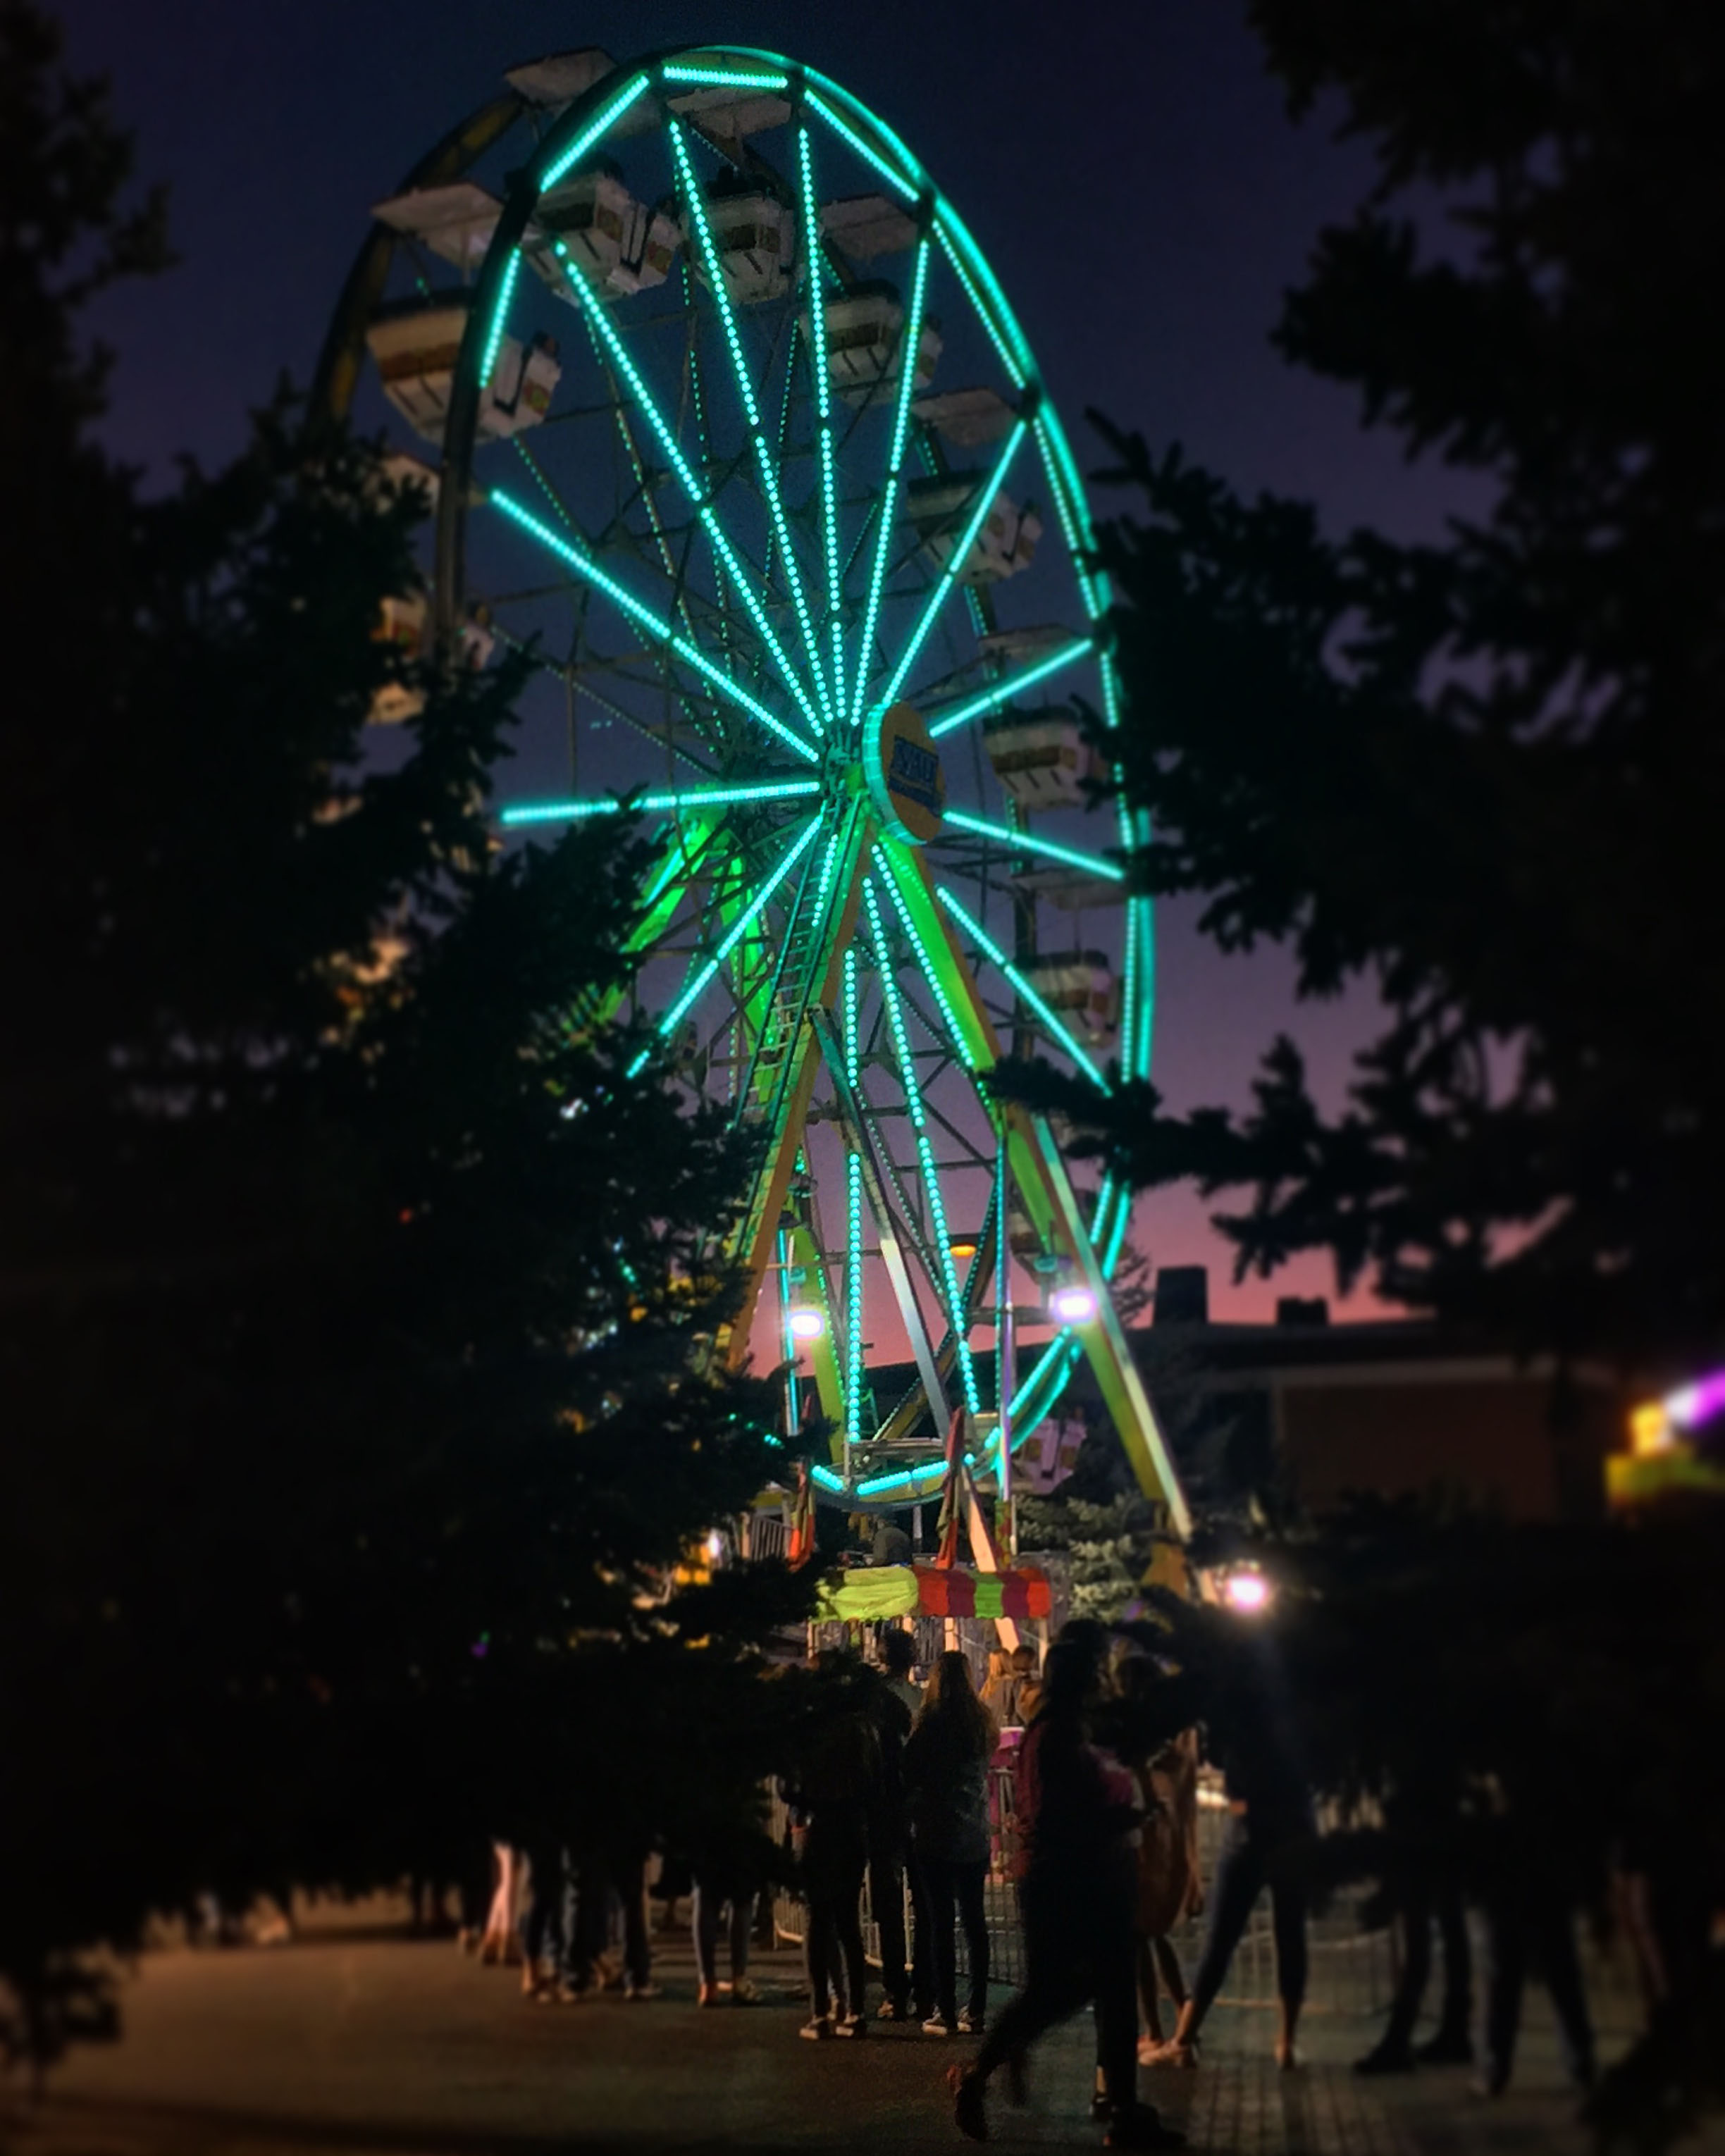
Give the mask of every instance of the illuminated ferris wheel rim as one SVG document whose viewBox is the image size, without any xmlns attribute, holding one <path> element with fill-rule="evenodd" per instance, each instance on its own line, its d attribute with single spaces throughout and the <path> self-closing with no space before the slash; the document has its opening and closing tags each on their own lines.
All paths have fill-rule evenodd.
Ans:
<svg viewBox="0 0 1725 2156">
<path fill-rule="evenodd" d="M 1009 303 L 968 228 L 897 136 L 849 92 L 818 71 L 757 48 L 709 45 L 664 53 L 611 71 L 567 105 L 511 184 L 474 286 L 449 407 L 437 526 L 436 617 L 446 640 L 463 616 L 468 504 L 480 498 L 593 585 L 761 728 L 759 752 L 739 768 L 637 798 L 637 805 L 675 820 L 713 819 L 742 807 L 783 815 L 793 834 L 774 882 L 825 832 L 829 857 L 843 817 L 867 819 L 860 873 L 878 964 L 889 907 L 928 961 L 893 853 L 968 834 L 1119 875 L 1097 858 L 955 811 L 928 829 L 907 829 L 883 780 L 879 736 L 899 712 L 925 723 L 906 695 L 919 650 L 1013 459 L 1028 441 L 1036 446 L 1088 620 L 1086 629 L 983 687 L 930 706 L 924 737 L 932 744 L 1081 662 L 1095 665 L 1109 721 L 1117 717 L 1118 687 L 1104 631 L 1108 589 L 1089 561 L 1093 539 L 1078 468 Z M 920 234 L 905 347 L 916 355 L 924 280 L 936 252 L 955 274 L 1017 397 L 1009 437 L 913 635 L 901 643 L 886 684 L 875 685 L 865 661 L 878 615 L 886 553 L 885 516 L 854 676 L 847 684 L 836 619 L 818 620 L 799 592 L 796 607 L 802 650 L 788 627 L 782 644 L 757 619 L 779 664 L 773 687 L 746 689 L 603 570 L 592 554 L 504 489 L 473 486 L 476 408 L 506 335 L 534 213 L 547 190 L 570 178 L 643 99 L 658 99 L 747 404 L 751 391 L 674 100 L 702 90 L 784 96 L 798 114 L 805 215 L 815 214 L 808 164 L 811 125 L 822 126 L 886 183 L 916 218 Z M 1148 1072 L 1152 1014 L 1149 901 L 1128 893 L 1125 1018 L 1118 1062 L 1127 1078 Z M 1076 1323 L 1050 1339 L 1008 1404 L 1015 1447 L 1054 1405 L 1086 1342 Z M 937 1486 L 943 1464 L 933 1459 L 914 1467 L 848 1479 L 824 1464 L 813 1470 L 819 1495 L 873 1509 L 916 1501 Z M 1130 1192 L 1106 1179 L 1076 1234 L 1093 1251 L 1101 1281 L 1112 1276 L 1128 1223 Z M 709 527 L 702 488 L 629 366 L 626 341 L 595 308 L 598 332 L 656 423 L 660 445 Z M 1034 991 L 945 884 L 932 891 L 950 937 L 956 926 L 1025 1000 Z M 918 369 L 902 363 L 891 486 L 896 486 L 911 393 Z M 1065 1053 L 1098 1084 L 1108 1081 L 1044 1006 Z M 557 820 L 557 803 L 505 815 L 511 825 Z M 467 135 L 501 132 L 495 105 L 468 123 Z M 809 278 L 818 351 L 822 278 Z M 968 1373 L 963 1324 L 956 1302 L 952 1331 Z M 597 814 L 614 803 L 568 802 L 564 813 Z M 984 1468 L 999 1440 L 996 1430 L 979 1450 Z M 1159 1477 L 1182 1512 L 1163 1459 Z M 787 533 L 783 559 L 794 575 L 795 555 Z M 757 449 L 763 438 L 758 414 L 749 410 Z M 833 512 L 828 494 L 826 542 L 831 557 Z M 447 157 L 459 130 L 425 164 Z M 1122 819 L 1121 844 L 1136 835 Z"/>
</svg>

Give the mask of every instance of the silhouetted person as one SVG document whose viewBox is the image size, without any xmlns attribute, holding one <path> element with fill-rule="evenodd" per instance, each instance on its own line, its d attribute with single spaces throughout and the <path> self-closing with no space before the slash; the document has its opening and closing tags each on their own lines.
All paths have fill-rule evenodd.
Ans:
<svg viewBox="0 0 1725 2156">
<path fill-rule="evenodd" d="M 801 1822 L 801 1876 L 806 1903 L 805 1963 L 811 1996 L 811 2017 L 800 2033 L 809 2038 L 860 2035 L 864 2028 L 865 1969 L 859 1900 L 868 1856 L 868 1823 L 880 1774 L 880 1749 L 872 1719 L 860 1702 L 829 1712 L 810 1734 L 789 1796 Z M 828 1652 L 819 1659 L 829 1671 L 843 1666 L 843 1659 Z M 834 1973 L 839 1986 L 835 2000 L 831 1986 Z"/>
<path fill-rule="evenodd" d="M 1085 1715 L 1094 1684 L 1096 1659 L 1080 1641 L 1056 1645 L 1046 1663 L 1040 1710 L 1027 1736 L 1018 1759 L 1020 1885 L 1027 1968 L 1025 1987 L 997 2019 L 968 2071 L 951 2072 L 956 2123 L 971 2139 L 986 2138 L 985 2087 L 996 2067 L 1008 2064 L 1016 2087 L 1028 2049 L 1045 2031 L 1094 2000 L 1112 2112 L 1108 2147 L 1180 2147 L 1184 2138 L 1136 2100 L 1136 2028 L 1132 1913 L 1135 1878 L 1135 1835 L 1140 1815 L 1131 1775 L 1088 1743 Z"/>
<path fill-rule="evenodd" d="M 1369 2076 L 1411 2071 L 1417 2064 L 1464 2064 L 1471 2061 L 1471 1962 L 1459 1860 L 1460 1793 L 1453 1772 L 1434 1762 L 1409 1774 L 1385 1797 L 1384 1816 L 1389 1851 L 1385 1883 L 1391 1898 L 1399 1950 L 1399 1974 L 1383 2037 L 1356 2065 L 1356 2071 Z M 1412 2040 L 1430 1980 L 1433 1919 L 1436 1919 L 1444 1956 L 1444 1991 L 1439 2027 L 1431 2038 L 1416 2048 Z"/>
<path fill-rule="evenodd" d="M 1209 1922 L 1203 1953 L 1172 2041 L 1155 2055 L 1164 2064 L 1195 2064 L 1197 2038 L 1257 1902 L 1267 1887 L 1271 1894 L 1280 2018 L 1275 2056 L 1284 2071 L 1299 2065 L 1295 2041 L 1307 1979 L 1307 1870 L 1316 1832 L 1311 1796 L 1300 1766 L 1286 1700 L 1272 1668 L 1243 1661 L 1216 1703 L 1210 1725 L 1211 1749 L 1224 1770 L 1230 1817 L 1210 1892 Z"/>
<path fill-rule="evenodd" d="M 904 1756 L 904 1773 L 915 1856 L 927 1899 L 936 2005 L 923 2024 L 928 2034 L 982 2033 L 986 2022 L 989 1958 L 984 1892 L 989 1856 L 988 1771 L 999 1733 L 993 1716 L 975 1693 L 967 1656 L 953 1650 L 940 1656 Z M 968 1968 L 968 2001 L 962 2015 L 957 2009 L 955 1916 L 964 1924 Z"/>
<path fill-rule="evenodd" d="M 883 1996 L 880 2018 L 890 2020 L 926 2020 L 932 2012 L 933 1979 L 927 1956 L 926 1887 L 911 1840 L 902 1772 L 903 1749 L 922 1704 L 923 1692 L 911 1681 L 916 1648 L 912 1634 L 893 1629 L 882 1634 L 878 1646 L 880 1681 L 874 1703 L 875 1727 L 880 1755 L 880 1771 L 869 1823 L 869 1872 L 870 1902 L 879 1934 Z M 915 1933 L 908 1958 L 905 1919 L 905 1889 L 909 1881 Z"/>
</svg>

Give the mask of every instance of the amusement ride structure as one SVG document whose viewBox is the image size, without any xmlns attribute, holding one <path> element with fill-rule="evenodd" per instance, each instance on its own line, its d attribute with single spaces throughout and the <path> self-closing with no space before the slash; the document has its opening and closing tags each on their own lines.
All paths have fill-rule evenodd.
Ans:
<svg viewBox="0 0 1725 2156">
<path fill-rule="evenodd" d="M 385 633 L 453 662 L 485 665 L 502 645 L 531 655 L 519 769 L 540 792 L 502 810 L 505 829 L 522 834 L 634 807 L 658 848 L 638 925 L 639 976 L 612 1016 L 647 1018 L 684 1084 L 728 1106 L 764 1140 L 736 1245 L 750 1292 L 723 1348 L 739 1362 L 772 1327 L 793 1427 L 818 1410 L 838 1435 L 812 1475 L 816 1496 L 865 1511 L 915 1502 L 941 1486 L 953 1416 L 978 1478 L 1032 1436 L 1086 1358 L 1141 1485 L 1183 1532 L 1186 1508 L 1109 1291 L 1127 1229 L 1131 1194 L 1111 1177 L 1081 1188 L 1045 1117 L 993 1099 L 984 1081 L 1003 1055 L 1043 1055 L 1099 1088 L 1148 1072 L 1153 982 L 1151 904 L 1127 886 L 1126 812 L 1093 803 L 1096 754 L 1073 698 L 1113 719 L 1118 695 L 1081 475 L 1002 287 L 955 209 L 890 129 L 825 76 L 768 52 L 711 45 L 619 64 L 590 49 L 522 66 L 380 203 L 331 326 L 316 388 L 326 411 L 362 417 L 380 395 L 435 504 L 435 557 L 424 594 L 391 603 Z M 379 699 L 380 721 L 412 715 L 411 691 Z M 1027 1309 L 1045 1337 L 1015 1348 Z"/>
</svg>

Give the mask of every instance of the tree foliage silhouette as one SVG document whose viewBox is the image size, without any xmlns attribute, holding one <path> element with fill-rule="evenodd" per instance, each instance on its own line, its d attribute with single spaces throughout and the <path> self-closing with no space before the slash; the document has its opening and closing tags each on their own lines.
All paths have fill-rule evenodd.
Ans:
<svg viewBox="0 0 1725 2156">
<path fill-rule="evenodd" d="M 1190 1176 L 1252 1197 L 1222 1221 L 1246 1270 L 1326 1250 L 1345 1288 L 1364 1275 L 1384 1296 L 1561 1352 L 1687 1360 L 1717 1349 L 1725 1312 L 1725 1269 L 1713 1224 L 1725 1195 L 1725 1034 L 1716 1021 L 1725 926 L 1714 840 L 1724 800 L 1725 425 L 1717 393 L 1725 340 L 1707 274 L 1725 234 L 1725 172 L 1716 150 L 1725 29 L 1694 0 L 1543 8 L 1507 0 L 1435 0 L 1386 11 L 1355 0 L 1256 0 L 1250 13 L 1296 113 L 1323 113 L 1373 150 L 1378 177 L 1353 222 L 1323 231 L 1275 334 L 1287 362 L 1356 390 L 1366 419 L 1453 472 L 1469 508 L 1431 541 L 1327 533 L 1307 504 L 1240 493 L 1183 455 L 1105 427 L 1142 506 L 1101 529 L 1129 710 L 1112 750 L 1156 836 L 1136 866 L 1148 887 L 1199 900 L 1201 928 L 1225 950 L 1285 945 L 1307 997 L 1368 983 L 1388 1009 L 1338 1116 L 1315 1105 L 1299 1049 L 1282 1038 L 1266 1058 L 1250 1112 L 1168 1116 L 1149 1086 L 1126 1086 L 1103 1104 L 1039 1079 L 1142 1183 Z"/>
<path fill-rule="evenodd" d="M 151 497 L 99 444 L 107 358 L 87 342 L 83 310 L 105 284 L 163 263 L 163 204 L 134 193 L 131 150 L 99 85 L 65 79 L 52 24 L 21 0 L 0 7 L 0 418 L 8 487 L 0 592 L 14 665 L 0 808 L 9 1032 L 0 1104 L 8 1165 L 0 1339 L 8 1405 L 0 1567 L 0 1840 L 28 1855 L 0 1899 L 0 1969 L 17 1998 L 0 2037 L 39 2058 L 111 2017 L 79 1954 L 210 1888 L 237 1901 L 286 1881 L 357 1887 L 415 1870 L 447 1876 L 491 1834 L 600 1839 L 621 1819 L 689 1835 L 747 1813 L 799 1692 L 762 1682 L 757 1649 L 812 1591 L 775 1566 L 699 1578 L 683 1565 L 697 1536 L 748 1502 L 772 1468 L 762 1389 L 702 1372 L 733 1284 L 714 1255 L 747 1163 L 721 1118 L 686 1111 L 659 1068 L 631 1080 L 626 1029 L 590 1022 L 621 986 L 645 848 L 626 818 L 544 850 L 494 851 L 486 812 L 520 676 L 416 669 L 373 634 L 384 596 L 413 590 L 418 501 L 391 487 L 377 446 L 301 430 L 280 400 L 234 467 Z M 380 755 L 366 731 L 377 690 L 410 673 L 425 707 Z"/>
</svg>

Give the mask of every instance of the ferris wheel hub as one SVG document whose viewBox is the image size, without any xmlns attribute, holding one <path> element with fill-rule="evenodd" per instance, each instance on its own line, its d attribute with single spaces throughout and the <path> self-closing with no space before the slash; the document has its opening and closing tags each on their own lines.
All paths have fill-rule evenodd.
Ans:
<svg viewBox="0 0 1725 2156">
<path fill-rule="evenodd" d="M 865 782 L 886 831 L 911 844 L 922 847 L 939 837 L 943 826 L 947 784 L 941 755 L 920 712 L 910 702 L 901 701 L 871 711 L 864 729 L 862 762 Z"/>
</svg>

